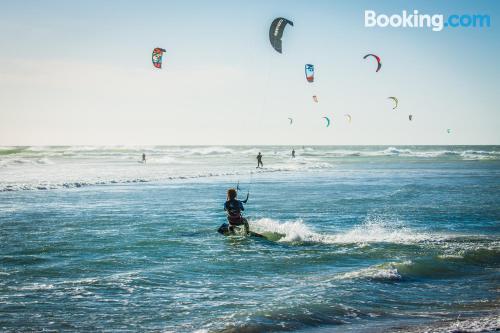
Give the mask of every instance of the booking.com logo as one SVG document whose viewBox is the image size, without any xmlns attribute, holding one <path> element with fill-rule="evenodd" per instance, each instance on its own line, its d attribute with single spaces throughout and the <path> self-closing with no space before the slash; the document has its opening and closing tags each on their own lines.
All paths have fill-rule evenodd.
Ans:
<svg viewBox="0 0 500 333">
<path fill-rule="evenodd" d="M 447 16 L 440 14 L 428 15 L 430 14 L 420 14 L 418 10 L 414 10 L 411 14 L 404 9 L 401 14 L 385 15 L 387 14 L 378 14 L 372 10 L 365 10 L 365 27 L 389 27 L 418 28 L 430 28 L 434 31 L 441 31 L 446 27 L 455 28 L 461 27 L 464 28 L 489 28 L 491 23 L 491 19 L 489 15 L 479 14 L 461 14 L 463 15 L 454 14 Z"/>
</svg>

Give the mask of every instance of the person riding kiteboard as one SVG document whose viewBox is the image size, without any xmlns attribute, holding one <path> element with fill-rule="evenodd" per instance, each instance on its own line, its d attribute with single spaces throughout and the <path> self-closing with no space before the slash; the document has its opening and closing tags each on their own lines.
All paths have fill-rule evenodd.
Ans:
<svg viewBox="0 0 500 333">
<path fill-rule="evenodd" d="M 227 214 L 227 218 L 229 225 L 229 232 L 234 233 L 235 226 L 244 225 L 245 230 L 245 234 L 249 235 L 249 225 L 247 220 L 242 216 L 241 212 L 244 211 L 244 205 L 248 200 L 249 195 L 248 193 L 246 199 L 242 201 L 237 199 L 237 190 L 233 188 L 229 188 L 227 192 L 227 199 L 224 205 L 224 209 Z"/>
<path fill-rule="evenodd" d="M 263 168 L 262 156 L 261 152 L 259 152 L 256 158 L 257 159 L 257 163 L 258 163 L 256 168 Z"/>
</svg>

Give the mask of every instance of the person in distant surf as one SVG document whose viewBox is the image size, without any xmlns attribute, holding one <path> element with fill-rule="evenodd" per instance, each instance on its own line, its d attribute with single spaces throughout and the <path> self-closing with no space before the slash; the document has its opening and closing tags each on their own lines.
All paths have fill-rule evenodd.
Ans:
<svg viewBox="0 0 500 333">
<path fill-rule="evenodd" d="M 256 168 L 258 168 L 263 167 L 262 156 L 261 152 L 259 152 L 256 158 L 257 158 L 257 160 L 258 164 Z"/>
<path fill-rule="evenodd" d="M 146 155 L 144 152 L 142 155 L 142 162 L 145 163 L 146 163 Z"/>
<path fill-rule="evenodd" d="M 224 209 L 227 214 L 227 218 L 229 225 L 229 231 L 234 234 L 234 227 L 236 226 L 243 225 L 245 229 L 245 232 L 248 236 L 249 232 L 249 225 L 247 220 L 242 216 L 241 212 L 245 210 L 243 204 L 247 202 L 248 198 L 248 194 L 246 199 L 242 201 L 237 199 L 237 192 L 235 188 L 230 188 L 227 192 L 227 199 L 224 205 Z"/>
<path fill-rule="evenodd" d="M 295 151 L 296 150 L 292 149 L 292 158 L 295 158 Z"/>
</svg>

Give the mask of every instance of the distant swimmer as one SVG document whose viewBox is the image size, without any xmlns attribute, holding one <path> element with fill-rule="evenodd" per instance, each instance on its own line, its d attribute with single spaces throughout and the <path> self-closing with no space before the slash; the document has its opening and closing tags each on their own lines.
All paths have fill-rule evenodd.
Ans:
<svg viewBox="0 0 500 333">
<path fill-rule="evenodd" d="M 257 158 L 257 160 L 258 164 L 256 168 L 263 167 L 262 157 L 261 152 L 259 152 L 256 158 Z"/>
<path fill-rule="evenodd" d="M 144 152 L 142 155 L 142 162 L 145 163 L 146 163 L 146 155 Z"/>
<path fill-rule="evenodd" d="M 242 216 L 241 212 L 245 210 L 243 204 L 247 202 L 248 198 L 248 194 L 246 199 L 242 201 L 237 199 L 237 193 L 236 189 L 232 188 L 227 190 L 227 199 L 224 205 L 224 209 L 227 214 L 227 218 L 229 225 L 229 229 L 230 233 L 234 233 L 235 226 L 243 225 L 245 229 L 245 232 L 248 236 L 249 232 L 249 225 L 247 220 Z"/>
<path fill-rule="evenodd" d="M 292 158 L 295 158 L 295 151 L 296 150 L 292 149 Z"/>
</svg>

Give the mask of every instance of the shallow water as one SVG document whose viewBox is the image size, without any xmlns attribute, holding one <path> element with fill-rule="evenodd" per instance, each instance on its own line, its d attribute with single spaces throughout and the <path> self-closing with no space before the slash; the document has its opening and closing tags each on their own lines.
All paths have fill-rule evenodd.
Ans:
<svg viewBox="0 0 500 333">
<path fill-rule="evenodd" d="M 288 147 L 4 147 L 0 149 L 0 326 L 1 330 L 82 330 L 241 331 L 249 332 L 280 331 L 408 331 L 416 327 L 447 327 L 443 330 L 483 326 L 489 331 L 498 327 L 500 259 L 500 147 L 447 147 L 296 147 L 298 158 L 290 159 Z M 215 230 L 225 219 L 222 209 L 226 189 L 239 183 L 242 196 L 251 191 L 246 213 L 252 229 L 269 238 L 222 237 Z M 254 169 L 257 151 L 263 151 L 265 170 Z M 146 164 L 137 163 L 144 150 L 149 158 Z"/>
</svg>

